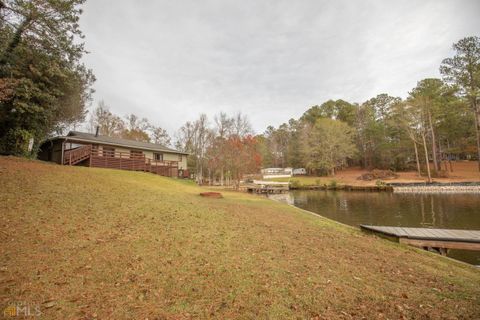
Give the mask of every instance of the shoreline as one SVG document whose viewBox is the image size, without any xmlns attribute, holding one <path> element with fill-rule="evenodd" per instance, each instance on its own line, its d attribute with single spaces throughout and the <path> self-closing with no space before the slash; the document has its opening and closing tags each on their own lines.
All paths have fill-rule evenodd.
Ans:
<svg viewBox="0 0 480 320">
<path fill-rule="evenodd" d="M 429 183 L 425 182 L 409 182 L 403 183 L 399 182 L 391 183 L 386 183 L 385 185 L 375 186 L 366 185 L 362 186 L 354 185 L 339 185 L 335 186 L 323 185 L 302 185 L 290 186 L 290 190 L 308 190 L 353 191 L 378 192 L 406 192 L 413 193 L 417 192 L 422 193 L 430 192 L 437 193 L 480 193 L 480 182 L 474 181 L 468 181 L 464 182 L 433 182 Z"/>
<path fill-rule="evenodd" d="M 393 192 L 393 188 L 389 186 L 366 186 L 344 185 L 334 186 L 322 185 L 303 185 L 299 186 L 293 186 L 295 187 L 290 186 L 290 190 L 312 190 L 335 191 L 356 191 L 377 192 Z"/>
</svg>

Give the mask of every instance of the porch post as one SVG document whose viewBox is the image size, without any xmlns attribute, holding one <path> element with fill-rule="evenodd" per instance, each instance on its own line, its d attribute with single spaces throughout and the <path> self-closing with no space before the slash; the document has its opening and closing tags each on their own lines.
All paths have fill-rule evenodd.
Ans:
<svg viewBox="0 0 480 320">
<path fill-rule="evenodd" d="M 65 164 L 64 163 L 64 148 L 65 140 L 62 141 L 61 150 L 61 165 Z"/>
<path fill-rule="evenodd" d="M 89 149 L 90 154 L 89 161 L 89 167 L 93 166 L 92 165 L 93 148 L 93 147 L 92 143 L 90 146 L 90 151 Z"/>
</svg>

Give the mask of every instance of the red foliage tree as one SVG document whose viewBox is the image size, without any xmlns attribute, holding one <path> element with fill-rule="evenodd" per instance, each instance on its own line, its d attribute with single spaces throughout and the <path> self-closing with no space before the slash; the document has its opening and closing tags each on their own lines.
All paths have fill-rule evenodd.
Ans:
<svg viewBox="0 0 480 320">
<path fill-rule="evenodd" d="M 258 150 L 258 146 L 256 138 L 250 135 L 243 137 L 241 137 L 234 135 L 225 140 L 225 144 L 223 150 L 226 165 L 232 176 L 232 177 L 238 184 L 243 175 L 249 173 L 256 173 L 260 169 L 261 163 L 261 156 Z"/>
</svg>

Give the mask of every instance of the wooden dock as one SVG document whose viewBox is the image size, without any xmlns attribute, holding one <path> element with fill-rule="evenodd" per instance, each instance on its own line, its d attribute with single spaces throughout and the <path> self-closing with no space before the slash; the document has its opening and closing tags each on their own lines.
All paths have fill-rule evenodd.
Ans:
<svg viewBox="0 0 480 320">
<path fill-rule="evenodd" d="M 423 228 L 412 228 L 396 227 L 382 226 L 360 225 L 360 229 L 389 237 L 396 238 L 399 242 L 428 250 L 434 250 L 443 255 L 447 254 L 448 249 L 456 249 L 480 251 L 480 230 L 441 229 Z"/>
<path fill-rule="evenodd" d="M 259 193 L 278 193 L 287 192 L 289 189 L 289 183 L 287 182 L 264 181 L 262 181 L 264 180 L 253 180 L 252 182 L 246 183 L 240 187 L 244 189 L 248 192 Z"/>
</svg>

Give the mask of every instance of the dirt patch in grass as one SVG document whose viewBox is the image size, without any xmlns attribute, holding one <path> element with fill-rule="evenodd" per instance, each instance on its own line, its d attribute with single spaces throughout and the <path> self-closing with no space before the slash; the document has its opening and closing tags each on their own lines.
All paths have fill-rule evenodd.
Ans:
<svg viewBox="0 0 480 320">
<path fill-rule="evenodd" d="M 223 198 L 222 194 L 218 192 L 202 192 L 201 191 L 200 196 L 204 197 L 215 198 Z"/>
<path fill-rule="evenodd" d="M 188 183 L 144 173 L 51 165 L 32 161 L 0 157 L 1 248 L 0 291 L 2 309 L 16 301 L 39 303 L 45 319 L 189 319 L 193 318 L 348 319 L 366 318 L 371 319 L 474 319 L 480 317 L 480 272 L 472 267 L 431 254 L 385 241 L 291 207 L 252 195 L 224 192 L 222 201 L 197 196 L 201 192 L 209 191 Z"/>
<path fill-rule="evenodd" d="M 363 174 L 358 177 L 357 180 L 369 181 L 378 180 L 382 180 L 397 179 L 399 176 L 391 170 L 381 170 L 375 169 L 371 171 Z"/>
</svg>

